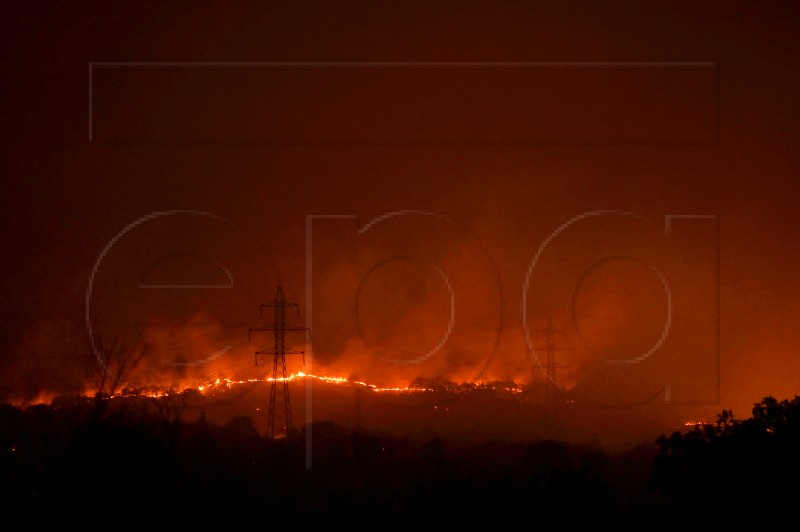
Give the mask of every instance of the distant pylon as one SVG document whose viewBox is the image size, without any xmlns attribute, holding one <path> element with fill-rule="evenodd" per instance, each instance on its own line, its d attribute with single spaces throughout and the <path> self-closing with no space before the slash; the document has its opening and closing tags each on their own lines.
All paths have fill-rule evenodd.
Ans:
<svg viewBox="0 0 800 532">
<path fill-rule="evenodd" d="M 285 355 L 290 354 L 305 354 L 301 351 L 286 348 L 284 332 L 306 330 L 306 328 L 286 326 L 286 307 L 297 307 L 299 316 L 299 305 L 292 303 L 287 303 L 284 299 L 281 285 L 277 289 L 276 298 L 272 304 L 261 304 L 260 309 L 261 318 L 263 315 L 263 307 L 274 307 L 274 321 L 272 325 L 249 329 L 248 336 L 253 332 L 274 330 L 274 346 L 272 350 L 264 350 L 255 352 L 255 361 L 258 366 L 258 355 L 273 355 L 273 364 L 268 415 L 267 435 L 271 438 L 275 438 L 288 435 L 293 426 L 292 422 L 291 405 Z"/>
<path fill-rule="evenodd" d="M 552 315 L 548 320 L 548 324 L 547 328 L 537 331 L 538 334 L 544 334 L 546 339 L 545 350 L 546 354 L 545 365 L 544 364 L 546 378 L 544 403 L 550 413 L 555 415 L 557 407 L 560 402 L 560 389 L 557 382 L 556 375 L 556 369 L 560 367 L 569 369 L 569 366 L 557 366 L 555 358 L 557 351 L 575 351 L 571 348 L 563 348 L 557 347 L 555 337 L 558 330 L 554 327 Z M 541 369 L 541 362 L 538 367 Z"/>
</svg>

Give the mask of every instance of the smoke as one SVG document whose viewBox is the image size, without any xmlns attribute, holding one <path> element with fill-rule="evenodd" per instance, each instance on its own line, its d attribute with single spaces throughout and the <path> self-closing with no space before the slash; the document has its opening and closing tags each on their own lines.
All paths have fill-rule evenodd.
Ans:
<svg viewBox="0 0 800 532">
<path fill-rule="evenodd" d="M 25 331 L 20 342 L 5 359 L 7 363 L 2 365 L 3 399 L 7 401 L 22 402 L 35 402 L 49 398 L 54 394 L 77 393 L 83 391 L 86 374 L 86 354 L 88 350 L 85 333 L 77 324 L 69 320 L 42 319 Z"/>
<path fill-rule="evenodd" d="M 328 225 L 314 240 L 313 331 L 314 364 L 359 374 L 381 385 L 406 385 L 415 378 L 440 376 L 457 381 L 470 381 L 484 373 L 496 357 L 503 320 L 502 294 L 492 260 L 474 236 L 448 219 L 436 214 L 400 212 L 363 225 L 360 233 L 354 231 L 352 222 Z"/>
<path fill-rule="evenodd" d="M 297 281 L 284 287 L 288 301 L 312 301 L 312 308 L 288 309 L 288 325 L 300 329 L 312 323 L 312 346 L 305 345 L 305 331 L 287 331 L 287 346 L 310 353 L 307 367 L 299 354 L 287 357 L 288 370 L 347 377 L 387 387 L 405 386 L 417 379 L 441 378 L 457 382 L 512 380 L 519 383 L 543 382 L 545 374 L 547 335 L 542 332 L 552 324 L 557 385 L 583 401 L 617 406 L 631 404 L 671 386 L 673 394 L 686 393 L 691 382 L 703 382 L 702 366 L 688 367 L 680 357 L 694 354 L 692 339 L 706 336 L 690 326 L 703 322 L 708 297 L 714 280 L 681 270 L 683 258 L 656 244 L 664 235 L 641 230 L 638 220 L 610 216 L 555 239 L 531 271 L 523 261 L 509 263 L 510 250 L 522 240 L 521 231 L 502 231 L 487 243 L 480 239 L 492 224 L 477 218 L 468 229 L 439 214 L 404 211 L 357 225 L 350 219 L 329 221 L 314 227 L 311 298 L 298 297 Z M 255 332 L 248 343 L 248 328 L 271 324 L 271 308 L 259 318 L 258 304 L 269 300 L 275 286 L 239 281 L 256 279 L 247 260 L 224 262 L 234 284 L 225 290 L 141 290 L 142 277 L 156 285 L 183 280 L 207 269 L 209 274 L 190 277 L 195 285 L 220 272 L 212 267 L 220 261 L 199 260 L 193 272 L 194 254 L 171 255 L 172 261 L 155 260 L 165 252 L 145 238 L 119 258 L 109 254 L 107 265 L 115 275 L 98 275 L 93 308 L 94 335 L 107 344 L 118 338 L 125 349 L 144 352 L 136 367 L 123 376 L 122 387 L 190 388 L 222 376 L 237 380 L 262 378 L 271 371 L 269 356 L 261 357 L 256 367 L 254 352 L 272 348 L 272 332 Z M 5 369 L 26 376 L 25 396 L 31 397 L 45 389 L 67 393 L 90 388 L 82 375 L 91 351 L 80 328 L 67 322 L 31 329 L 19 347 L 18 363 Z M 664 322 L 666 293 L 658 271 L 670 281 L 673 324 L 664 344 L 650 356 L 643 356 L 659 341 Z M 40 353 L 75 353 L 66 370 L 54 377 Z M 523 281 L 530 270 L 524 321 L 519 316 L 520 291 L 508 279 Z M 535 257 L 536 239 L 529 238 L 530 255 Z M 607 362 L 630 361 L 627 367 Z"/>
<path fill-rule="evenodd" d="M 261 346 L 247 342 L 247 327 L 227 328 L 201 310 L 184 320 L 155 320 L 119 335 L 95 335 L 94 350 L 84 327 L 70 320 L 42 320 L 28 330 L 3 369 L 3 382 L 7 384 L 2 391 L 2 400 L 20 403 L 31 403 L 48 400 L 55 396 L 102 391 L 183 389 L 196 387 L 220 377 L 243 380 L 261 378 L 267 373 L 267 367 L 255 367 L 254 352 Z M 99 389 L 104 370 L 107 372 L 104 389 Z"/>
</svg>

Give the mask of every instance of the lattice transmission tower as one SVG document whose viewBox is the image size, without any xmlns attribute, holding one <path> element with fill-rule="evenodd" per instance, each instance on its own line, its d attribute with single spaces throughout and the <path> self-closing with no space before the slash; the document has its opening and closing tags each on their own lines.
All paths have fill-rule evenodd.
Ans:
<svg viewBox="0 0 800 532">
<path fill-rule="evenodd" d="M 557 411 L 558 406 L 561 401 L 561 389 L 557 382 L 556 370 L 560 368 L 565 368 L 569 371 L 569 365 L 556 365 L 556 352 L 563 351 L 575 352 L 573 348 L 558 347 L 556 343 L 556 335 L 560 332 L 554 325 L 552 315 L 548 320 L 548 326 L 544 329 L 536 330 L 537 336 L 544 336 L 546 341 L 544 348 L 546 355 L 544 367 L 546 380 L 545 383 L 545 392 L 544 403 L 547 410 L 551 415 L 555 415 Z M 536 367 L 542 369 L 540 360 Z"/>
<path fill-rule="evenodd" d="M 290 307 L 296 307 L 298 318 L 300 317 L 299 306 L 295 303 L 287 303 L 284 298 L 282 288 L 279 284 L 274 302 L 260 305 L 260 314 L 263 319 L 263 309 L 271 307 L 274 309 L 274 324 L 248 329 L 248 336 L 249 340 L 252 332 L 267 331 L 274 331 L 274 349 L 255 352 L 255 362 L 258 367 L 258 355 L 273 355 L 273 361 L 268 418 L 267 436 L 272 439 L 288 435 L 293 426 L 289 388 L 289 381 L 286 368 L 286 355 L 293 354 L 303 354 L 303 363 L 305 363 L 304 351 L 287 349 L 285 341 L 285 331 L 305 331 L 305 327 L 290 327 L 286 325 L 286 309 Z"/>
</svg>

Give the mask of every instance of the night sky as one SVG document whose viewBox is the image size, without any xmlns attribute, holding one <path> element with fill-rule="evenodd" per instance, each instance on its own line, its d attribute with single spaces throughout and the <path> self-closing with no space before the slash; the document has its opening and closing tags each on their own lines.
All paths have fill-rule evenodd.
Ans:
<svg viewBox="0 0 800 532">
<path fill-rule="evenodd" d="M 707 416 L 723 407 L 745 414 L 762 396 L 791 397 L 800 389 L 798 263 L 800 139 L 799 6 L 791 2 L 560 2 L 120 2 L 110 3 L 6 2 L 0 8 L 3 194 L 0 396 L 7 401 L 82 390 L 90 335 L 153 345 L 153 354 L 138 377 L 168 384 L 216 372 L 252 372 L 254 343 L 247 343 L 247 327 L 259 326 L 259 305 L 271 301 L 280 282 L 289 301 L 300 303 L 298 326 L 313 319 L 313 369 L 403 387 L 418 376 L 470 381 L 542 379 L 542 330 L 552 318 L 558 351 L 557 381 L 576 401 L 612 408 L 665 402 L 665 395 L 683 417 Z M 304 333 L 292 333 L 291 344 L 309 350 Z"/>
</svg>

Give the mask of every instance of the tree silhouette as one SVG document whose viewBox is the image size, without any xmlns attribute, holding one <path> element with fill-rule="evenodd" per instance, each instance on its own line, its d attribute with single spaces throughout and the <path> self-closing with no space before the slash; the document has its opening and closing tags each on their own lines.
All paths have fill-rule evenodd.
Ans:
<svg viewBox="0 0 800 532">
<path fill-rule="evenodd" d="M 800 475 L 800 399 L 797 395 L 791 400 L 779 401 L 768 395 L 752 407 L 752 417 L 743 420 L 735 419 L 731 410 L 722 410 L 714 423 L 697 425 L 687 433 L 676 432 L 669 436 L 662 435 L 656 442 L 660 451 L 654 460 L 652 479 L 655 488 L 669 497 L 698 508 L 713 505 L 726 505 L 738 509 L 735 513 L 723 516 L 731 525 L 742 524 L 736 521 L 749 518 L 761 524 L 785 511 L 791 511 L 800 493 L 796 480 Z"/>
<path fill-rule="evenodd" d="M 90 421 L 97 421 L 104 416 L 108 406 L 107 399 L 116 394 L 150 350 L 149 344 L 143 344 L 137 347 L 129 347 L 117 335 L 108 345 L 102 337 L 97 337 L 86 358 L 86 375 L 88 384 L 94 395 L 94 406 L 90 415 Z"/>
</svg>

